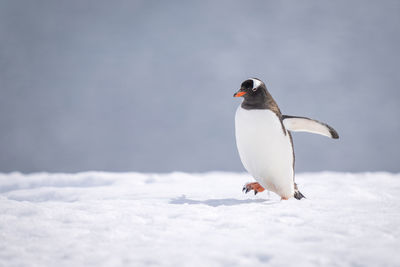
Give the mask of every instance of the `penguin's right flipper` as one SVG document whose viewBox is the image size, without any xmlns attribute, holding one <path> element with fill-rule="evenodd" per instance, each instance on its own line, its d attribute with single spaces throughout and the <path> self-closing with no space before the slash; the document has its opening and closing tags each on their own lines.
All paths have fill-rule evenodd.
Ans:
<svg viewBox="0 0 400 267">
<path fill-rule="evenodd" d="M 309 118 L 303 117 L 284 115 L 282 115 L 282 121 L 286 129 L 290 131 L 308 132 L 323 135 L 334 139 L 338 139 L 339 137 L 338 133 L 330 126 L 324 123 Z"/>
</svg>

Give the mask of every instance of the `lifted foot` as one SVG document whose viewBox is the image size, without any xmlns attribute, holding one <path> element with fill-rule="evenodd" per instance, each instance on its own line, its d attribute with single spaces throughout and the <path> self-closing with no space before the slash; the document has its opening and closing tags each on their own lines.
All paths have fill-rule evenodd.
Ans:
<svg viewBox="0 0 400 267">
<path fill-rule="evenodd" d="M 245 184 L 242 190 L 243 191 L 246 193 L 247 193 L 252 190 L 254 190 L 254 194 L 256 195 L 257 193 L 262 192 L 265 190 L 259 183 L 255 182 L 251 183 L 249 183 Z"/>
</svg>

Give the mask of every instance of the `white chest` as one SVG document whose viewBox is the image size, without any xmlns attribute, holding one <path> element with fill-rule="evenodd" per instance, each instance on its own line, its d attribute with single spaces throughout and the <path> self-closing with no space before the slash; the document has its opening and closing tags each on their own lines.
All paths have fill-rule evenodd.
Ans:
<svg viewBox="0 0 400 267">
<path fill-rule="evenodd" d="M 268 109 L 252 110 L 245 110 L 239 106 L 236 113 L 235 120 L 235 129 L 237 146 L 241 160 L 245 168 L 263 187 L 282 195 L 293 194 L 293 150 L 290 139 L 289 134 L 283 130 L 281 122 L 274 112 Z"/>
</svg>

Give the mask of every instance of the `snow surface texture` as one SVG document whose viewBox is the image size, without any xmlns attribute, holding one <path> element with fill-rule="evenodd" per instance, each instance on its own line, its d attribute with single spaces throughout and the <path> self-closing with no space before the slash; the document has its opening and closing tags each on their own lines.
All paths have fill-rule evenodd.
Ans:
<svg viewBox="0 0 400 267">
<path fill-rule="evenodd" d="M 400 174 L 378 173 L 353 174 L 347 173 L 306 173 L 297 175 L 297 182 L 301 191 L 308 199 L 281 201 L 274 193 L 246 194 L 241 193 L 243 184 L 252 180 L 247 174 L 227 173 L 189 174 L 185 173 L 157 174 L 88 172 L 75 174 L 55 174 L 41 173 L 25 175 L 20 173 L 0 174 L 0 266 L 256 266 L 261 264 L 276 266 L 400 266 Z"/>
</svg>

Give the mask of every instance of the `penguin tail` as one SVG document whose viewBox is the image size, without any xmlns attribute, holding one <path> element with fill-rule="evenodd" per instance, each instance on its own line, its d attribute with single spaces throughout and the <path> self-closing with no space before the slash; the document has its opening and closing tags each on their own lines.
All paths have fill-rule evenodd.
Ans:
<svg viewBox="0 0 400 267">
<path fill-rule="evenodd" d="M 294 198 L 298 199 L 296 200 L 301 200 L 302 198 L 306 198 L 298 189 L 296 182 L 294 185 L 295 190 L 294 193 Z"/>
<path fill-rule="evenodd" d="M 298 199 L 296 200 L 301 200 L 302 198 L 306 198 L 301 192 L 297 190 L 297 191 L 294 192 L 294 198 Z"/>
</svg>

